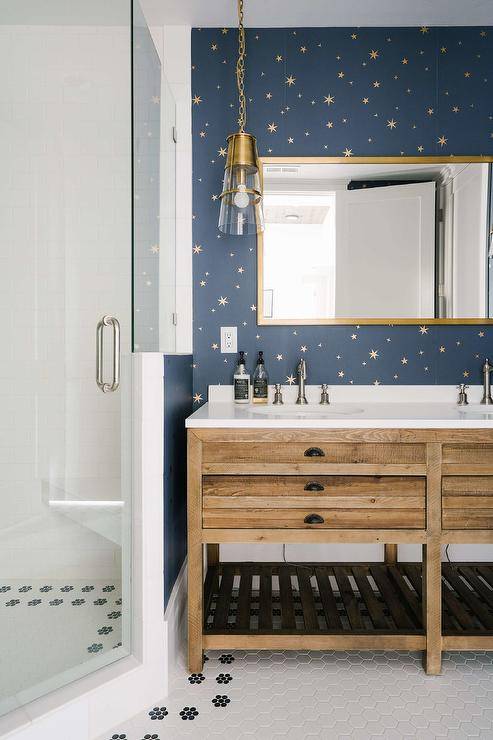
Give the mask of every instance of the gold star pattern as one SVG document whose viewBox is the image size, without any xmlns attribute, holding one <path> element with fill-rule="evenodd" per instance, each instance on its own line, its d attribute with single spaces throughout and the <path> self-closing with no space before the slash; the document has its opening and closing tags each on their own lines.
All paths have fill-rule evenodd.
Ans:
<svg viewBox="0 0 493 740">
<path fill-rule="evenodd" d="M 420 28 L 420 32 L 424 35 L 429 33 L 429 27 L 425 26 L 423 26 Z"/>
<path fill-rule="evenodd" d="M 442 147 L 446 145 L 448 141 L 448 139 L 443 135 L 438 138 L 437 143 Z"/>
<path fill-rule="evenodd" d="M 369 354 L 370 358 L 376 360 L 377 358 L 378 360 L 379 354 L 378 350 L 373 350 L 372 348 L 369 352 Z"/>
<path fill-rule="evenodd" d="M 223 306 L 227 305 L 229 301 L 228 301 L 227 297 L 220 296 L 218 299 L 218 301 L 219 305 Z"/>
<path fill-rule="evenodd" d="M 369 99 L 368 97 L 364 97 L 362 100 L 362 103 L 366 105 L 367 104 L 369 103 Z"/>
<path fill-rule="evenodd" d="M 351 157 L 353 154 L 352 149 L 350 149 L 346 147 L 346 149 L 342 152 L 345 158 L 346 157 Z"/>
<path fill-rule="evenodd" d="M 203 102 L 201 96 L 198 95 L 194 95 L 192 99 L 193 105 L 199 105 Z"/>
<path fill-rule="evenodd" d="M 387 121 L 387 127 L 391 129 L 395 129 L 397 125 L 397 123 L 393 118 Z"/>
<path fill-rule="evenodd" d="M 373 87 L 376 88 L 380 88 L 381 84 L 380 81 L 377 80 L 373 82 Z"/>
<path fill-rule="evenodd" d="M 402 65 L 408 65 L 408 60 L 405 56 L 402 60 Z"/>
<path fill-rule="evenodd" d="M 369 54 L 369 58 L 372 60 L 376 60 L 379 56 L 379 52 L 376 50 L 371 50 Z"/>
<path fill-rule="evenodd" d="M 290 87 L 295 84 L 296 79 L 294 76 L 290 75 L 286 77 L 285 84 L 289 86 Z"/>
<path fill-rule="evenodd" d="M 193 247 L 193 253 L 196 254 L 200 254 L 203 250 L 202 246 L 199 244 L 195 244 Z"/>
<path fill-rule="evenodd" d="M 329 94 L 324 97 L 324 101 L 322 101 L 328 105 L 330 105 L 334 103 L 335 99 L 331 94 Z"/>
<path fill-rule="evenodd" d="M 196 393 L 195 393 L 193 397 L 193 402 L 196 403 L 200 403 L 203 399 L 202 394 Z"/>
<path fill-rule="evenodd" d="M 286 382 L 290 385 L 292 385 L 296 383 L 296 378 L 292 375 L 288 375 L 290 376 L 286 376 Z"/>
<path fill-rule="evenodd" d="M 273 122 L 267 125 L 268 132 L 270 133 L 276 133 L 277 131 L 278 125 Z"/>
<path fill-rule="evenodd" d="M 283 59 L 282 55 L 276 55 L 275 60 L 278 64 L 279 63 L 283 61 Z"/>
</svg>

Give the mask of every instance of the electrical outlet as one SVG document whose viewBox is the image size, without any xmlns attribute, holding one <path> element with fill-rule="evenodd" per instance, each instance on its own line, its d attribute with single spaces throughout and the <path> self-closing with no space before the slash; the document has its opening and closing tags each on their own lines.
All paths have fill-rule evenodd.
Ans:
<svg viewBox="0 0 493 740">
<path fill-rule="evenodd" d="M 221 353 L 237 353 L 237 326 L 231 327 L 221 327 Z"/>
</svg>

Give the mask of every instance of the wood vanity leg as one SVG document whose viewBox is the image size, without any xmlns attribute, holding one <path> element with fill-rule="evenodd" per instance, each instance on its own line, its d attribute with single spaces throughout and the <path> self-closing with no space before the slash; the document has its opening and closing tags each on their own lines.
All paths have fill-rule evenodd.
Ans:
<svg viewBox="0 0 493 740">
<path fill-rule="evenodd" d="M 206 548 L 207 552 L 207 566 L 213 566 L 219 564 L 220 560 L 219 544 L 207 544 Z"/>
<path fill-rule="evenodd" d="M 397 544 L 384 544 L 384 558 L 385 564 L 390 565 L 394 565 L 397 563 L 398 549 Z"/>
<path fill-rule="evenodd" d="M 201 672 L 203 667 L 203 555 L 201 509 L 202 511 L 202 443 L 191 430 L 188 434 L 188 659 L 189 671 L 193 673 Z"/>
<path fill-rule="evenodd" d="M 441 444 L 430 442 L 427 446 L 427 500 L 426 504 L 427 528 L 427 543 L 423 547 L 423 622 L 426 632 L 426 651 L 424 665 L 427 674 L 438 675 L 441 671 L 442 635 L 442 593 L 441 570 L 441 544 L 440 540 L 441 524 Z"/>
</svg>

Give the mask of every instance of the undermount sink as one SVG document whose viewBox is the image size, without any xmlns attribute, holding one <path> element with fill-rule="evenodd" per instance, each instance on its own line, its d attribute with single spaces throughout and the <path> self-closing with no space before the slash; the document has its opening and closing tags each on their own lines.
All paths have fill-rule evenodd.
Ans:
<svg viewBox="0 0 493 740">
<path fill-rule="evenodd" d="M 493 405 L 489 405 L 477 403 L 474 403 L 463 406 L 458 406 L 456 407 L 462 415 L 463 414 L 473 416 L 493 416 Z"/>
<path fill-rule="evenodd" d="M 347 404 L 315 405 L 309 405 L 286 404 L 282 405 L 270 405 L 260 406 L 251 409 L 253 414 L 301 418 L 323 417 L 341 415 L 355 415 L 363 413 L 363 409 Z"/>
</svg>

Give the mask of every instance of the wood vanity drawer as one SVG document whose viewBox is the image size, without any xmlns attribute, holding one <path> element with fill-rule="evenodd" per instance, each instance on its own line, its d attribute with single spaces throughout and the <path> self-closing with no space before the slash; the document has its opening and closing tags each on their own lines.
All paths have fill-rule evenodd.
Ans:
<svg viewBox="0 0 493 740">
<path fill-rule="evenodd" d="M 425 478 L 389 476 L 275 476 L 204 476 L 203 481 L 203 527 L 208 528 L 303 528 L 308 527 L 331 528 L 423 528 L 425 524 Z M 313 514 L 322 518 L 323 522 L 306 522 L 305 518 Z"/>
<path fill-rule="evenodd" d="M 287 465 L 301 466 L 300 471 L 309 466 L 311 472 L 316 466 L 325 467 L 336 464 L 343 465 L 351 465 L 356 464 L 378 466 L 390 466 L 395 465 L 412 466 L 425 464 L 425 445 L 417 443 L 368 443 L 334 442 L 317 439 L 312 441 L 308 437 L 306 441 L 285 443 L 281 442 L 263 442 L 241 441 L 237 442 L 205 441 L 203 445 L 202 458 L 204 472 L 230 472 L 226 466 L 257 465 L 266 465 L 266 472 L 274 466 Z M 288 470 L 279 472 L 291 472 Z"/>
<path fill-rule="evenodd" d="M 447 529 L 493 529 L 493 476 L 444 476 L 442 480 L 442 528 Z"/>
<path fill-rule="evenodd" d="M 461 443 L 463 444 L 444 444 L 442 448 L 442 461 L 444 468 L 444 472 L 457 473 L 465 472 L 463 473 L 485 472 L 493 474 L 493 444 L 483 444 L 479 443 L 469 444 Z"/>
</svg>

